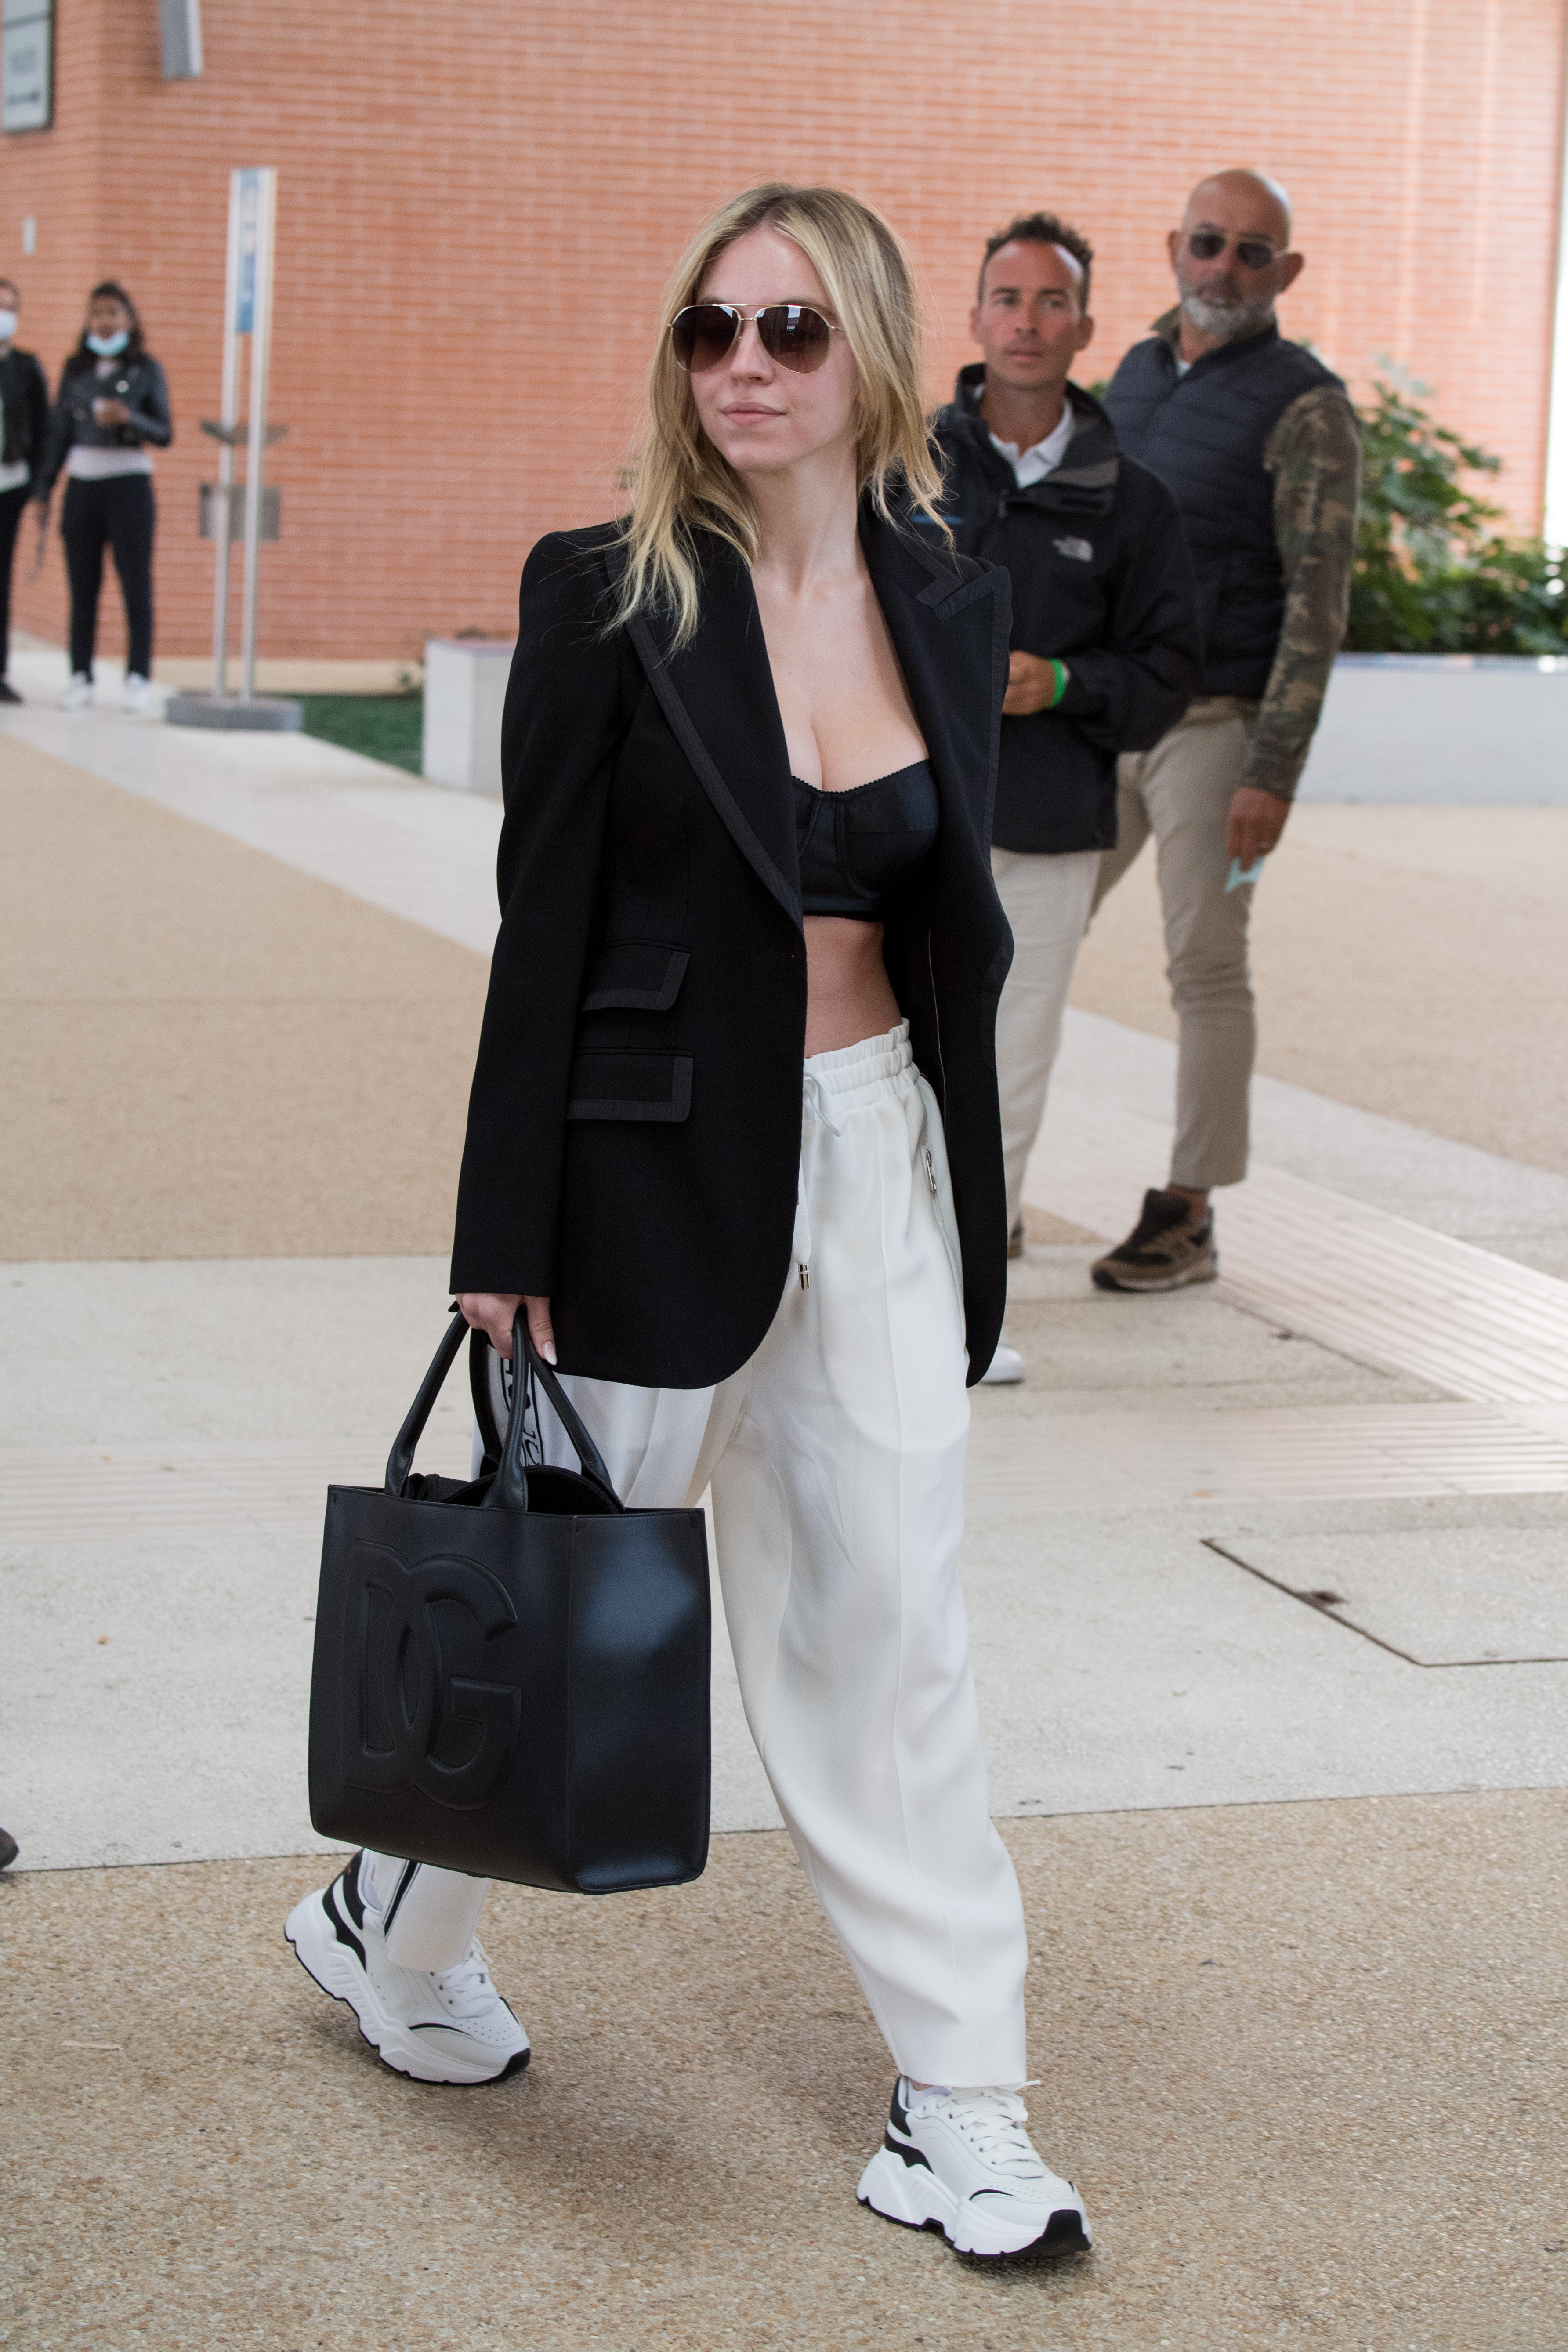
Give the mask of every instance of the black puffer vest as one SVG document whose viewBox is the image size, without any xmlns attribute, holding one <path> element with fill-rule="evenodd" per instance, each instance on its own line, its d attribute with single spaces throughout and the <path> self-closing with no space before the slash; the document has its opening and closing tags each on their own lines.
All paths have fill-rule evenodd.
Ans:
<svg viewBox="0 0 1568 2352">
<path fill-rule="evenodd" d="M 1207 352 L 1179 376 L 1174 349 L 1160 333 L 1137 344 L 1123 358 L 1103 398 L 1121 446 L 1166 483 L 1181 513 L 1199 588 L 1205 656 L 1202 694 L 1260 698 L 1265 691 L 1283 619 L 1286 588 L 1273 526 L 1273 482 L 1262 461 L 1268 438 L 1279 415 L 1302 394 L 1326 384 L 1343 390 L 1342 381 L 1306 350 L 1282 339 L 1273 324 L 1261 333 Z"/>
</svg>

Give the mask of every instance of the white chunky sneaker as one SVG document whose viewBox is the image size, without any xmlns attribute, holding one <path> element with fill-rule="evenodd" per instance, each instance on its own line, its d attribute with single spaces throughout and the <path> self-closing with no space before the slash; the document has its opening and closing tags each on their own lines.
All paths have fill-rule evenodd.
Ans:
<svg viewBox="0 0 1568 2352">
<path fill-rule="evenodd" d="M 1019 1351 L 1008 1345 L 999 1344 L 985 1372 L 982 1375 L 980 1384 L 1001 1385 L 1020 1383 L 1025 1378 L 1025 1362 Z"/>
<path fill-rule="evenodd" d="M 153 709 L 152 690 L 149 679 L 136 673 L 129 673 L 124 679 L 121 696 L 122 706 L 126 710 L 142 715 L 150 714 Z"/>
<path fill-rule="evenodd" d="M 72 676 L 61 701 L 61 708 L 68 712 L 90 708 L 93 698 L 92 680 L 86 674 L 77 673 Z"/>
<path fill-rule="evenodd" d="M 382 1911 L 368 1901 L 362 1881 L 363 1854 L 355 1853 L 338 1880 L 300 1902 L 286 1920 L 285 1935 L 305 1969 L 324 1990 L 353 2009 L 363 2034 L 390 2068 L 423 2082 L 468 2085 L 503 2079 L 527 2066 L 531 2053 L 527 2034 L 491 1982 L 486 1956 L 477 1937 L 460 1965 L 444 1971 L 419 1971 L 396 1966 L 386 1956 Z"/>
<path fill-rule="evenodd" d="M 911 2094 L 907 2079 L 900 2076 L 894 2091 L 883 2146 L 865 2169 L 858 2192 L 860 2202 L 904 2226 L 938 2230 L 962 2253 L 984 2256 L 1068 2254 L 1088 2252 L 1092 2241 L 1084 2205 L 1073 2186 L 1048 2170 L 1026 2135 L 1027 2108 L 1016 2095 L 1000 2090 Z"/>
</svg>

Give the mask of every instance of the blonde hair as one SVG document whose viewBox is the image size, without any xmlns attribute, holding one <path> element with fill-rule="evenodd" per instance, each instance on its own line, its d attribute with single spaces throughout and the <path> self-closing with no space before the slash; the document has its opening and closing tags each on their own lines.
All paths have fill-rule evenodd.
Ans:
<svg viewBox="0 0 1568 2352">
<path fill-rule="evenodd" d="M 648 422 L 635 462 L 633 499 L 621 533 L 626 561 L 612 628 L 652 609 L 673 616 L 675 646 L 689 643 L 698 625 L 700 596 L 695 533 L 703 529 L 728 543 L 750 565 L 760 550 L 757 515 L 743 478 L 715 448 L 700 426 L 689 377 L 674 358 L 670 330 L 677 313 L 696 300 L 716 257 L 739 238 L 763 226 L 792 240 L 816 270 L 858 372 L 856 449 L 858 487 L 887 520 L 895 490 L 946 533 L 938 508 L 942 476 L 931 447 L 922 399 L 921 320 L 911 267 L 901 241 L 878 212 L 843 190 L 770 183 L 730 201 L 692 237 L 668 286 L 647 382 Z"/>
</svg>

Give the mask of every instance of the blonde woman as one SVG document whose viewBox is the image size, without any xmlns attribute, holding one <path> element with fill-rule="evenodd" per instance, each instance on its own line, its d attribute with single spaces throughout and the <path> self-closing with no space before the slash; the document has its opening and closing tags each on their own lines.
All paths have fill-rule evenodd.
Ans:
<svg viewBox="0 0 1568 2352">
<path fill-rule="evenodd" d="M 987 863 L 1008 631 L 1006 575 L 951 551 L 922 413 L 918 318 L 907 257 L 883 220 L 843 192 L 771 185 L 735 199 L 693 240 L 672 281 L 650 376 L 651 423 L 626 521 L 545 538 L 528 558 L 504 730 L 500 923 L 471 1100 L 452 1274 L 463 1314 L 506 1353 L 517 1313 L 566 1381 L 628 1504 L 671 1507 L 710 1492 L 724 1607 L 749 1722 L 795 1845 L 900 2070 L 882 2144 L 860 2179 L 861 2201 L 975 2254 L 1079 2251 L 1089 2242 L 1081 2200 L 1043 2164 L 1025 2132 L 1024 1921 L 1012 1864 L 992 1823 L 957 1569 L 970 1382 L 988 1367 L 1005 1305 L 1006 1230 L 993 1031 L 1012 945 Z M 298 1953 L 391 2064 L 430 2082 L 489 2080 L 524 2062 L 528 2041 L 491 1984 L 475 1934 L 483 1883 L 367 1853 L 289 1921 Z"/>
</svg>

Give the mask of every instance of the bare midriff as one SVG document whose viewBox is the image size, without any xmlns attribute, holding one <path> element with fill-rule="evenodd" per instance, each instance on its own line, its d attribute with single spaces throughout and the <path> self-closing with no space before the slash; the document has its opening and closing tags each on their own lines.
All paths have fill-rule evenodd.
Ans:
<svg viewBox="0 0 1568 2352">
<path fill-rule="evenodd" d="M 902 1018 L 883 960 L 884 927 L 879 923 L 836 916 L 807 916 L 805 919 L 808 991 L 805 1055 L 835 1051 L 889 1033 Z"/>
</svg>

